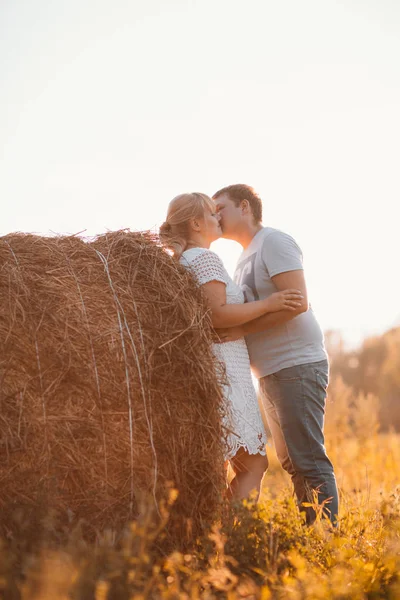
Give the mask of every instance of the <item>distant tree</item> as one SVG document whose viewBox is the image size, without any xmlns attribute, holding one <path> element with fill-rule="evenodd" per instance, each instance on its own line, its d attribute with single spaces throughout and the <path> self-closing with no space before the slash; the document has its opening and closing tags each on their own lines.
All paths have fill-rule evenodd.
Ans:
<svg viewBox="0 0 400 600">
<path fill-rule="evenodd" d="M 328 332 L 327 341 L 327 347 L 331 362 L 331 376 L 336 377 L 340 376 L 346 384 L 352 387 L 357 393 L 372 394 L 380 399 L 381 409 L 380 413 L 381 427 L 387 429 L 392 427 L 400 431 L 400 326 L 386 332 L 382 335 L 368 338 L 363 342 L 359 349 L 348 352 L 344 351 L 341 345 L 333 342 L 339 338 L 335 337 L 332 332 Z"/>
</svg>

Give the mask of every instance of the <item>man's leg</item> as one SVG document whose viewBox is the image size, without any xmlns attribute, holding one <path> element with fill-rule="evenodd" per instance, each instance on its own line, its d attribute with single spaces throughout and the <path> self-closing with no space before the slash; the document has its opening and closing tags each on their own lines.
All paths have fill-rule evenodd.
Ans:
<svg viewBox="0 0 400 600">
<path fill-rule="evenodd" d="M 275 394 L 266 395 L 266 393 L 262 391 L 262 400 L 266 412 L 268 424 L 274 443 L 276 453 L 279 461 L 284 470 L 291 476 L 296 496 L 298 500 L 299 508 L 304 511 L 305 509 L 301 507 L 301 503 L 311 500 L 307 494 L 307 487 L 303 476 L 297 473 L 291 461 L 285 439 L 281 427 L 277 411 L 274 402 L 274 398 Z M 260 379 L 260 390 L 262 388 Z"/>
<path fill-rule="evenodd" d="M 328 381 L 328 361 L 322 361 L 284 369 L 260 380 L 260 388 L 266 404 L 267 416 L 280 462 L 291 475 L 299 505 L 304 501 L 313 502 L 313 490 L 318 490 L 318 504 L 330 499 L 326 506 L 326 512 L 334 522 L 338 513 L 338 496 L 333 467 L 326 453 L 324 442 L 323 428 L 327 385 Z M 315 520 L 315 512 L 310 508 L 306 508 L 307 523 Z"/>
</svg>

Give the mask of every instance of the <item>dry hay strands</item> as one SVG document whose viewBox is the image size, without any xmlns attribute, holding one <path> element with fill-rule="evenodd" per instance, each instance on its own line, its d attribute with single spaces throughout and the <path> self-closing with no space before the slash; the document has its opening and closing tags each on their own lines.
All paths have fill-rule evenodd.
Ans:
<svg viewBox="0 0 400 600">
<path fill-rule="evenodd" d="M 203 532 L 217 513 L 224 484 L 221 418 L 223 399 L 211 347 L 212 329 L 203 296 L 190 274 L 164 251 L 150 232 L 118 231 L 99 236 L 88 243 L 75 236 L 43 237 L 27 234 L 12 234 L 0 238 L 0 503 L 3 530 L 11 526 L 10 510 L 17 506 L 37 507 L 43 503 L 81 519 L 96 530 L 108 526 L 117 528 L 138 514 L 140 496 L 146 491 L 157 507 L 171 481 L 180 493 L 172 510 L 168 531 L 171 539 L 180 539 L 184 530 L 194 536 Z"/>
</svg>

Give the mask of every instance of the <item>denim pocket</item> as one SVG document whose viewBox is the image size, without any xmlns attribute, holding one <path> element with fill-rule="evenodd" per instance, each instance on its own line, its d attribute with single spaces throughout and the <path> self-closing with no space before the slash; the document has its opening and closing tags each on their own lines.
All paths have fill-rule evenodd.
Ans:
<svg viewBox="0 0 400 600">
<path fill-rule="evenodd" d="M 322 371 L 318 369 L 315 369 L 316 377 L 318 384 L 326 391 L 327 391 L 329 380 L 329 376 L 327 372 L 326 371 Z"/>
<path fill-rule="evenodd" d="M 281 382 L 293 382 L 301 380 L 301 374 L 298 367 L 289 367 L 281 370 L 275 373 L 270 376 L 273 380 Z"/>
</svg>

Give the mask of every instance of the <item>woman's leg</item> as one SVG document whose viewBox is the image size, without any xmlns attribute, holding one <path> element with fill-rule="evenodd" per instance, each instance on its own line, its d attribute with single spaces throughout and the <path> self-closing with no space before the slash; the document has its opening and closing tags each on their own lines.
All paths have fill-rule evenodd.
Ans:
<svg viewBox="0 0 400 600">
<path fill-rule="evenodd" d="M 262 478 L 268 467 L 268 457 L 260 454 L 250 454 L 241 447 L 234 457 L 230 460 L 230 464 L 235 474 L 228 488 L 228 497 L 235 499 L 243 499 L 248 497 L 252 491 L 256 490 L 257 494 L 257 501 L 259 496 Z"/>
</svg>

